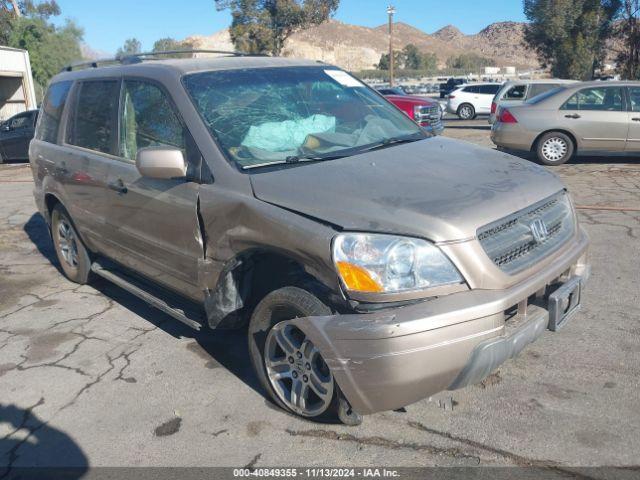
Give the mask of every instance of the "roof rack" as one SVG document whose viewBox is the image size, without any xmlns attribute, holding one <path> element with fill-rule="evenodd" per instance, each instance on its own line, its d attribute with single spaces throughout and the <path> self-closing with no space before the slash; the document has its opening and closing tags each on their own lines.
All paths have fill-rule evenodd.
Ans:
<svg viewBox="0 0 640 480">
<path fill-rule="evenodd" d="M 143 61 L 152 59 L 163 56 L 173 56 L 185 54 L 208 53 L 230 56 L 246 57 L 249 56 L 267 56 L 263 54 L 250 54 L 242 52 L 236 52 L 219 50 L 197 49 L 190 49 L 188 50 L 176 50 L 149 52 L 145 52 L 105 59 L 100 59 L 84 62 L 79 62 L 70 64 L 64 67 L 60 72 L 72 72 L 70 71 L 91 68 L 98 68 L 102 66 L 117 64 L 126 65 L 142 63 Z"/>
</svg>

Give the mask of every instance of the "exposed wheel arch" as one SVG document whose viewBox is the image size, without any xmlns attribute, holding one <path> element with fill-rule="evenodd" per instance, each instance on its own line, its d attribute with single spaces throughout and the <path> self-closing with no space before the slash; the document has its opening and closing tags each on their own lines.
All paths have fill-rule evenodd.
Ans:
<svg viewBox="0 0 640 480">
<path fill-rule="evenodd" d="M 226 263 L 217 281 L 216 288 L 208 294 L 205 300 L 205 308 L 210 328 L 239 328 L 245 326 L 250 315 L 257 304 L 269 293 L 285 286 L 294 286 L 307 290 L 328 304 L 336 304 L 339 300 L 337 295 L 333 294 L 331 288 L 309 272 L 302 262 L 274 249 L 256 247 L 240 253 Z"/>
<path fill-rule="evenodd" d="M 57 204 L 62 204 L 62 203 L 57 196 L 51 193 L 46 193 L 44 199 L 46 210 L 46 214 L 47 216 L 46 221 L 49 226 L 51 222 L 51 215 L 53 210 Z"/>
</svg>

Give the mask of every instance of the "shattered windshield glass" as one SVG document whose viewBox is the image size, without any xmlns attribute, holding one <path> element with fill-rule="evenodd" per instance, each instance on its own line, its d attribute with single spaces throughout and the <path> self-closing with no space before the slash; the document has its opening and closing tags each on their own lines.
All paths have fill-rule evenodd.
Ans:
<svg viewBox="0 0 640 480">
<path fill-rule="evenodd" d="M 243 168 L 297 161 L 302 159 L 315 160 L 351 155 L 378 145 L 384 146 L 403 141 L 419 140 L 427 136 L 413 121 L 355 78 L 337 68 L 312 67 L 262 68 L 205 72 L 187 75 L 184 79 L 184 84 L 209 129 L 229 156 Z"/>
</svg>

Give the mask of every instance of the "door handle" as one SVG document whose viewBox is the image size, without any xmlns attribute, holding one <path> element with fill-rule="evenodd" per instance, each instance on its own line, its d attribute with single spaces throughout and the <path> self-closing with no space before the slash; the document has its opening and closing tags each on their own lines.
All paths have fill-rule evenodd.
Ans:
<svg viewBox="0 0 640 480">
<path fill-rule="evenodd" d="M 632 118 L 632 121 L 636 121 L 640 122 L 640 117 L 635 117 L 637 118 Z"/>
<path fill-rule="evenodd" d="M 569 114 L 565 115 L 565 118 L 577 119 L 582 117 L 578 114 Z"/>
<path fill-rule="evenodd" d="M 118 180 L 114 182 L 108 183 L 108 188 L 112 190 L 117 192 L 119 194 L 126 194 L 128 191 L 127 187 L 126 187 L 121 179 L 118 179 Z"/>
</svg>

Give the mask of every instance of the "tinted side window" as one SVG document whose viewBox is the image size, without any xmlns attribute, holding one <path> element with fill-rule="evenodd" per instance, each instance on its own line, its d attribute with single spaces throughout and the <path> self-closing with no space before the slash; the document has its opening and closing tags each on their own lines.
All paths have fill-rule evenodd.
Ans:
<svg viewBox="0 0 640 480">
<path fill-rule="evenodd" d="M 104 153 L 115 154 L 114 143 L 114 137 L 116 129 L 116 121 L 119 99 L 119 81 L 113 80 L 102 80 L 100 81 L 88 81 L 81 83 L 76 96 L 74 114 L 71 118 L 67 133 L 67 143 Z"/>
<path fill-rule="evenodd" d="M 126 80 L 124 88 L 120 144 L 121 148 L 121 154 L 124 158 L 135 160 L 138 150 L 145 147 L 156 146 L 170 146 L 185 150 L 185 130 L 180 120 L 176 114 L 169 100 L 161 89 L 154 85 L 143 81 L 132 81 Z"/>
<path fill-rule="evenodd" d="M 512 100 L 516 100 L 523 99 L 525 94 L 526 86 L 527 85 L 516 85 L 509 88 L 504 97 L 505 99 Z"/>
<path fill-rule="evenodd" d="M 479 93 L 479 87 L 477 86 L 469 86 L 464 88 L 464 92 L 469 93 Z"/>
<path fill-rule="evenodd" d="M 20 115 L 14 116 L 11 120 L 9 125 L 11 129 L 22 129 L 27 127 L 32 126 L 32 122 L 33 118 L 30 113 L 26 113 Z"/>
<path fill-rule="evenodd" d="M 562 109 L 567 110 L 602 111 L 623 111 L 622 89 L 617 87 L 594 87 L 584 89 L 577 92 L 563 105 Z"/>
<path fill-rule="evenodd" d="M 69 81 L 52 84 L 49 88 L 42 106 L 42 111 L 37 129 L 36 138 L 45 142 L 56 143 L 58 134 L 59 125 L 64 107 L 72 82 Z"/>
<path fill-rule="evenodd" d="M 493 85 L 483 85 L 479 86 L 479 93 L 484 94 L 488 94 L 492 95 L 492 96 L 496 94 L 500 88 L 500 84 L 495 84 Z"/>
<path fill-rule="evenodd" d="M 532 98 L 540 94 L 554 89 L 558 87 L 558 84 L 544 83 L 546 84 L 531 84 L 528 94 L 528 98 Z"/>
</svg>

